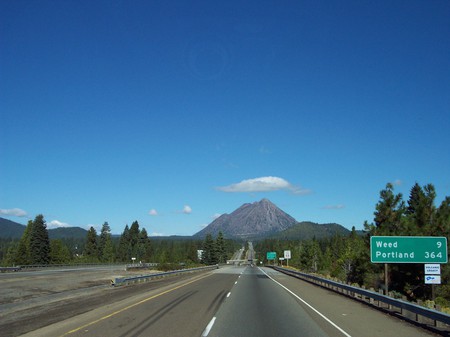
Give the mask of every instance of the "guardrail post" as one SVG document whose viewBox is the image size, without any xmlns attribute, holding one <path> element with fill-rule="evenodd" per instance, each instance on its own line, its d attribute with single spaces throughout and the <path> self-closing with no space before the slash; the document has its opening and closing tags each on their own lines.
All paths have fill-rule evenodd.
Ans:
<svg viewBox="0 0 450 337">
<path fill-rule="evenodd" d="M 418 323 L 422 323 L 422 320 L 421 315 L 417 314 L 416 315 L 416 320 Z M 423 305 L 423 301 L 421 300 L 417 300 L 417 304 L 421 306 Z"/>
</svg>

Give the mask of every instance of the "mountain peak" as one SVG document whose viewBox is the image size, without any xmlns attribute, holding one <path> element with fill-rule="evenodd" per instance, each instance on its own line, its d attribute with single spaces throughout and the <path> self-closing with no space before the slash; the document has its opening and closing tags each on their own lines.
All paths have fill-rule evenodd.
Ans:
<svg viewBox="0 0 450 337">
<path fill-rule="evenodd" d="M 268 199 L 264 198 L 258 202 L 244 204 L 230 214 L 224 214 L 215 220 L 202 230 L 193 236 L 204 236 L 209 233 L 215 236 L 221 231 L 226 237 L 243 238 L 251 238 L 263 236 L 270 233 L 276 233 L 291 227 L 297 223 L 295 219 L 280 209 Z"/>
<path fill-rule="evenodd" d="M 261 204 L 265 204 L 274 205 L 269 199 L 265 198 L 262 199 L 258 202 Z M 256 203 L 258 203 L 257 201 Z"/>
</svg>

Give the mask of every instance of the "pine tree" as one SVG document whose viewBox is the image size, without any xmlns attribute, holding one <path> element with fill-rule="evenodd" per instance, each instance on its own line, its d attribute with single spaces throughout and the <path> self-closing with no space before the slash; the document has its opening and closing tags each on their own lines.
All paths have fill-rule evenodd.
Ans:
<svg viewBox="0 0 450 337">
<path fill-rule="evenodd" d="M 376 208 L 374 221 L 376 226 L 376 235 L 398 235 L 402 233 L 403 221 L 403 216 L 405 212 L 405 207 L 404 202 L 402 199 L 402 194 L 394 194 L 394 189 L 392 184 L 388 183 L 385 189 L 380 192 L 380 201 L 376 204 Z"/>
<path fill-rule="evenodd" d="M 111 236 L 110 232 L 111 232 L 108 222 L 104 222 L 102 226 L 98 242 L 98 249 L 99 259 L 102 261 L 106 260 L 107 261 L 110 259 L 108 258 L 105 259 L 103 255 L 104 253 L 105 247 L 108 240 L 111 240 Z"/>
<path fill-rule="evenodd" d="M 31 229 L 33 224 L 33 220 L 29 220 L 26 228 L 19 242 L 16 253 L 15 259 L 15 264 L 20 265 L 24 265 L 31 264 L 32 262 L 30 252 L 30 241 Z"/>
<path fill-rule="evenodd" d="M 436 212 L 436 218 L 434 222 L 434 226 L 430 230 L 430 235 L 437 236 L 444 236 L 448 238 L 450 237 L 450 197 L 447 196 L 442 202 Z"/>
<path fill-rule="evenodd" d="M 129 251 L 130 243 L 130 232 L 129 227 L 130 226 L 126 225 L 122 234 L 120 238 L 118 250 L 117 255 L 117 259 L 122 262 L 129 262 L 131 258 L 131 251 Z"/>
<path fill-rule="evenodd" d="M 54 264 L 62 264 L 67 263 L 71 260 L 71 255 L 67 246 L 63 244 L 62 240 L 58 239 L 54 239 L 56 240 L 51 240 L 51 242 L 50 247 L 51 245 L 50 255 L 51 263 Z"/>
<path fill-rule="evenodd" d="M 212 265 L 217 263 L 216 250 L 214 241 L 211 234 L 208 233 L 205 238 L 203 245 L 202 262 L 207 265 Z"/>
<path fill-rule="evenodd" d="M 227 258 L 225 243 L 223 235 L 224 234 L 220 231 L 217 236 L 215 244 L 217 260 L 218 263 L 225 263 Z"/>
<path fill-rule="evenodd" d="M 106 240 L 103 249 L 102 254 L 102 258 L 104 262 L 108 262 L 110 263 L 114 262 L 115 258 L 114 257 L 114 247 L 111 236 L 110 235 L 106 237 Z"/>
<path fill-rule="evenodd" d="M 90 227 L 90 228 L 87 234 L 86 243 L 83 254 L 86 258 L 89 261 L 94 262 L 98 261 L 98 254 L 97 237 L 97 233 L 94 227 Z"/>
<path fill-rule="evenodd" d="M 425 185 L 422 189 L 417 182 L 412 188 L 410 193 L 410 197 L 408 201 L 408 207 L 406 213 L 408 220 L 408 235 L 428 235 L 431 227 L 433 226 L 433 222 L 436 215 L 436 209 L 434 205 L 436 194 L 434 186 L 431 184 Z"/>
<path fill-rule="evenodd" d="M 147 262 L 151 262 L 152 254 L 152 247 L 151 242 L 148 236 L 147 232 L 145 228 L 144 228 L 140 231 L 139 236 L 139 247 L 138 252 L 139 250 L 139 259 L 144 261 Z"/>
<path fill-rule="evenodd" d="M 139 244 L 139 236 L 140 232 L 139 225 L 138 221 L 134 221 L 131 226 L 129 232 L 129 245 L 128 250 L 131 254 L 132 255 L 128 257 L 130 258 L 133 257 L 137 259 L 138 262 L 140 259 L 138 242 Z"/>
<path fill-rule="evenodd" d="M 50 242 L 47 229 L 46 227 L 46 223 L 42 214 L 36 216 L 32 224 L 30 234 L 30 256 L 32 264 L 48 264 L 50 261 Z"/>
</svg>

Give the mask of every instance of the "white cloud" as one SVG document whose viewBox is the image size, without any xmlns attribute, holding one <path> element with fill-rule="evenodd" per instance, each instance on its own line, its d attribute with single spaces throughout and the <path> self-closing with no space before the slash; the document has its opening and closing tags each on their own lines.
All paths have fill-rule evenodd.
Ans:
<svg viewBox="0 0 450 337">
<path fill-rule="evenodd" d="M 232 184 L 227 186 L 219 187 L 217 189 L 224 192 L 234 193 L 251 192 L 263 192 L 281 190 L 286 190 L 290 191 L 295 194 L 307 194 L 311 193 L 311 190 L 301 188 L 297 186 L 293 185 L 284 179 L 278 177 L 268 176 L 266 177 L 262 177 L 251 179 L 244 180 L 238 183 Z"/>
<path fill-rule="evenodd" d="M 23 210 L 18 208 L 14 208 L 12 209 L 0 209 L 0 215 L 12 216 L 21 217 L 26 217 L 28 213 Z"/>
<path fill-rule="evenodd" d="M 192 210 L 190 206 L 189 205 L 185 205 L 183 209 L 182 213 L 187 214 L 191 214 L 192 212 Z"/>
<path fill-rule="evenodd" d="M 163 236 L 167 236 L 163 233 L 154 232 L 150 234 L 150 236 L 154 237 Z"/>
<path fill-rule="evenodd" d="M 158 212 L 154 209 L 152 209 L 147 213 L 152 216 L 157 216 L 158 214 Z"/>
<path fill-rule="evenodd" d="M 345 206 L 344 204 L 337 204 L 335 205 L 327 205 L 323 207 L 323 209 L 334 210 L 342 209 L 346 207 Z"/>
<path fill-rule="evenodd" d="M 51 229 L 53 228 L 68 227 L 72 227 L 69 224 L 61 222 L 57 220 L 53 220 L 48 223 L 47 224 L 47 228 Z"/>
</svg>

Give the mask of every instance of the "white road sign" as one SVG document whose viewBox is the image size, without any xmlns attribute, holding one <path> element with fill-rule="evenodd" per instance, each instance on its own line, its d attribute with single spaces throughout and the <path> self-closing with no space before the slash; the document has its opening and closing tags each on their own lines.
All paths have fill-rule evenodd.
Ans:
<svg viewBox="0 0 450 337">
<path fill-rule="evenodd" d="M 425 275 L 441 275 L 440 264 L 426 264 L 424 265 L 425 271 Z"/>
<path fill-rule="evenodd" d="M 439 275 L 425 275 L 425 284 L 441 284 L 441 276 Z"/>
<path fill-rule="evenodd" d="M 287 259 L 291 259 L 291 251 L 289 250 L 285 250 L 284 253 L 284 258 Z"/>
</svg>

